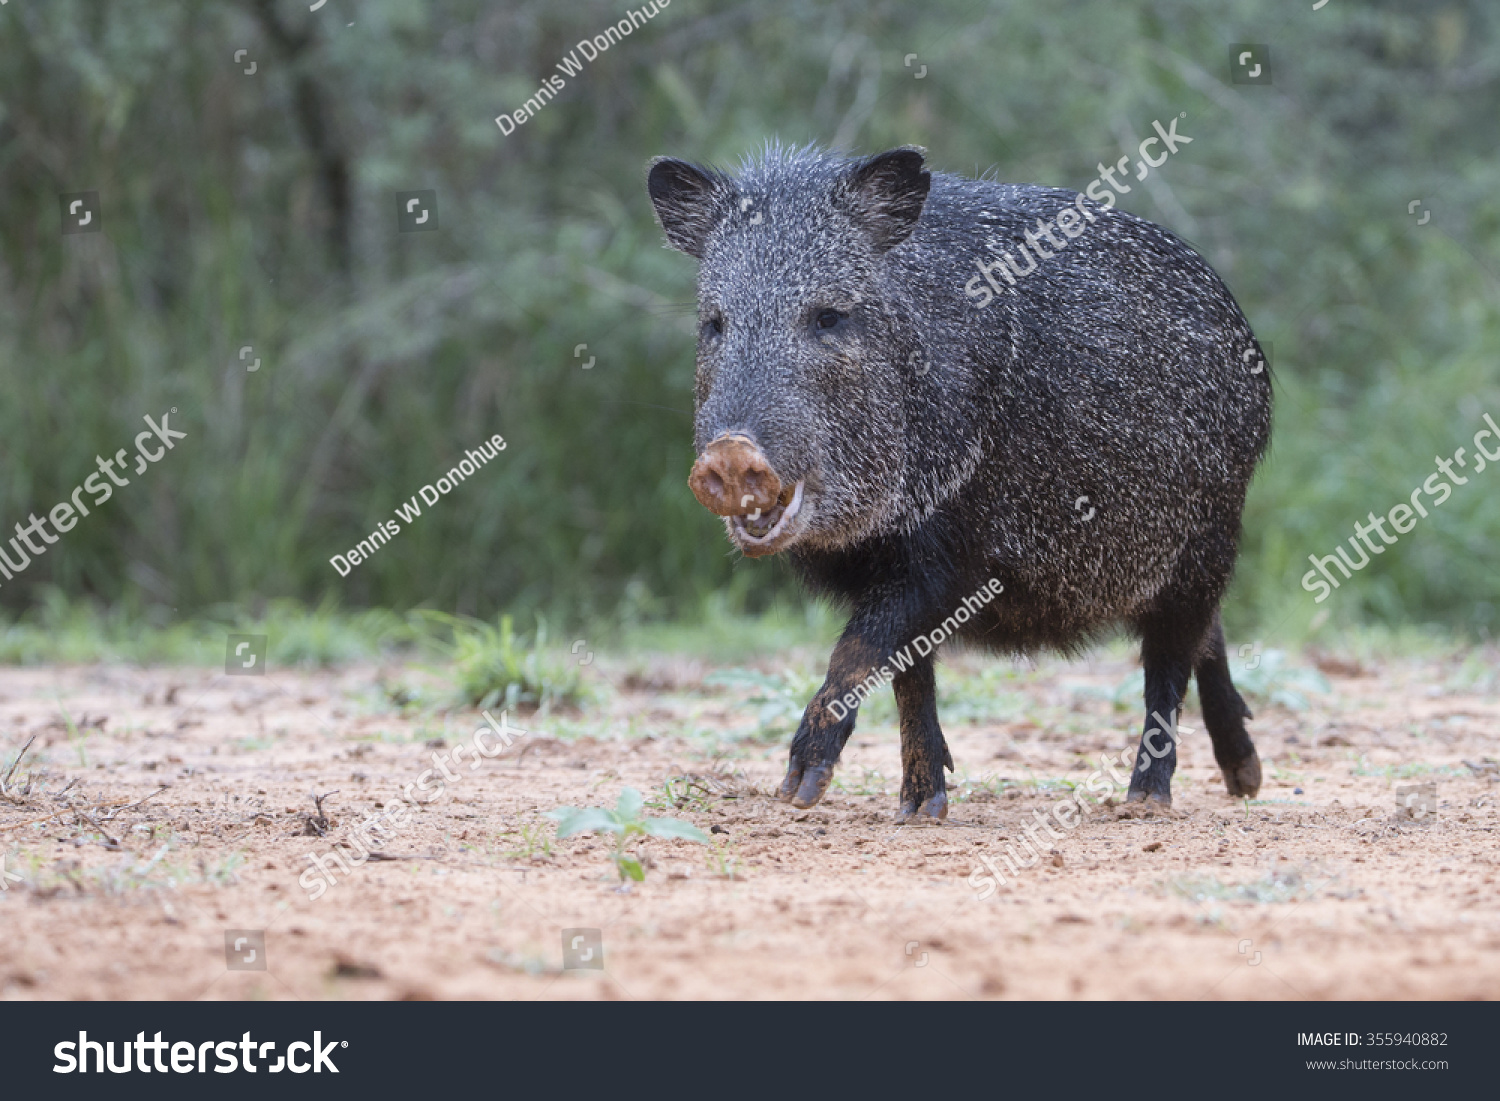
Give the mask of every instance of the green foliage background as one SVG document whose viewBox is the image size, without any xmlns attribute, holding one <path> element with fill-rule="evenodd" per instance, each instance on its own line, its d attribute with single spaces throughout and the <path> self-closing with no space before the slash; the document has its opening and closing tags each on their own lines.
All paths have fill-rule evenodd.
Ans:
<svg viewBox="0 0 1500 1101">
<path fill-rule="evenodd" d="M 1193 141 L 1120 202 L 1192 240 L 1222 273 L 1273 355 L 1279 402 L 1273 452 L 1253 491 L 1231 617 L 1237 627 L 1293 632 L 1319 611 L 1298 584 L 1309 553 L 1328 554 L 1366 514 L 1400 501 L 1500 408 L 1500 11 L 1485 0 L 1439 4 L 1113 3 L 675 2 L 579 73 L 539 115 L 506 137 L 493 120 L 530 97 L 567 51 L 625 16 L 627 3 L 370 0 L 207 2 L 50 0 L 0 8 L 0 527 L 51 508 L 154 416 L 175 405 L 190 437 L 0 591 L 0 607 L 20 612 L 48 592 L 175 614 L 289 598 L 479 614 L 539 611 L 568 620 L 684 614 L 716 593 L 731 607 L 762 608 L 789 590 L 784 563 L 735 561 L 716 522 L 690 497 L 693 262 L 661 248 L 642 185 L 645 161 L 658 152 L 730 164 L 772 137 L 865 151 L 917 142 L 941 169 L 1079 188 L 1173 115 Z M 1500 469 L 1477 478 L 1326 604 L 1335 621 L 1433 622 L 1484 633 L 1496 625 Z M 507 451 L 342 580 L 328 563 L 491 433 L 507 437 Z M 100 191 L 104 233 L 60 236 L 59 192 Z M 397 234 L 395 191 L 436 189 L 439 232 Z M 1231 44 L 1269 44 L 1273 84 L 1231 84 Z M 263 366 L 252 374 L 236 358 L 248 344 Z"/>
</svg>

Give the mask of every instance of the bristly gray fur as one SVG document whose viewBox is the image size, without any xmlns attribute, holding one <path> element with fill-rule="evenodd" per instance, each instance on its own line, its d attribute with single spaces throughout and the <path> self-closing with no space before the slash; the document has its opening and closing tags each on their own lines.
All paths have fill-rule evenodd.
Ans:
<svg viewBox="0 0 1500 1101">
<path fill-rule="evenodd" d="M 823 713 L 867 663 L 935 625 L 994 577 L 1005 589 L 959 636 L 997 650 L 1074 649 L 1104 627 L 1124 621 L 1141 634 L 1149 713 L 1176 715 L 1190 672 L 1197 671 L 1210 733 L 1232 794 L 1258 789 L 1259 764 L 1242 723 L 1248 712 L 1229 680 L 1217 610 L 1235 561 L 1245 492 L 1271 432 L 1271 380 L 1250 326 L 1221 280 L 1195 251 L 1165 229 L 1067 190 L 928 172 L 915 148 L 859 159 L 772 145 L 731 175 L 663 158 L 653 163 L 648 187 L 669 244 L 700 258 L 695 440 L 699 452 L 725 432 L 750 437 L 785 485 L 804 480 L 804 500 L 787 553 L 812 588 L 842 600 L 853 612 L 825 683 L 795 737 L 786 788 L 802 806 L 819 798 L 854 720 L 836 722 Z M 929 666 L 903 685 L 904 807 L 941 812 L 943 743 L 932 702 Z M 1012 285 L 975 280 L 981 268 L 1027 243 L 1024 234 L 1068 208 L 1091 220 Z M 1169 798 L 1174 752 L 1132 779 L 1132 797 Z"/>
<path fill-rule="evenodd" d="M 722 317 L 723 337 L 699 342 L 696 441 L 700 450 L 720 432 L 739 429 L 758 441 L 782 479 L 807 478 L 809 524 L 791 554 L 849 549 L 870 538 L 913 536 L 938 515 L 961 514 L 963 544 L 1012 593 L 1023 587 L 1043 601 L 1053 637 L 1137 614 L 1169 583 L 1193 578 L 1215 600 L 1228 578 L 1246 486 L 1270 434 L 1270 383 L 1249 325 L 1218 278 L 1193 250 L 1161 227 L 1083 199 L 1097 221 L 980 310 L 963 286 L 1003 251 L 1015 252 L 1038 221 L 1075 206 L 1076 192 L 930 173 L 930 188 L 911 234 L 885 252 L 840 186 L 863 161 L 772 145 L 733 176 L 721 173 L 694 209 L 701 321 Z M 853 326 L 836 337 L 809 338 L 807 316 L 826 306 L 849 313 Z"/>
</svg>

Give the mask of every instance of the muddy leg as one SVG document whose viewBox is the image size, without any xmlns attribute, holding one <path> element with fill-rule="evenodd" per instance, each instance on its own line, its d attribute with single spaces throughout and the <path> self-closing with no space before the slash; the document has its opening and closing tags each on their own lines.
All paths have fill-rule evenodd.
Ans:
<svg viewBox="0 0 1500 1101">
<path fill-rule="evenodd" d="M 843 703 L 843 698 L 874 672 L 885 652 L 871 643 L 852 622 L 835 647 L 824 683 L 807 707 L 791 744 L 788 770 L 780 789 L 780 798 L 799 808 L 811 807 L 821 799 L 831 780 L 836 762 L 854 727 L 857 712 Z"/>
<path fill-rule="evenodd" d="M 930 659 L 921 659 L 911 668 L 895 677 L 893 684 L 900 717 L 903 773 L 900 808 L 897 819 L 902 822 L 916 815 L 939 819 L 947 817 L 948 804 L 943 768 L 953 769 L 952 759 L 938 722 L 934 665 Z"/>
<path fill-rule="evenodd" d="M 1229 794 L 1236 797 L 1255 797 L 1261 784 L 1262 774 L 1257 752 L 1245 728 L 1244 720 L 1254 717 L 1232 683 L 1220 619 L 1217 612 L 1207 634 L 1204 649 L 1196 665 L 1195 670 L 1205 723 L 1213 745 L 1215 758 L 1221 769 Z"/>
</svg>

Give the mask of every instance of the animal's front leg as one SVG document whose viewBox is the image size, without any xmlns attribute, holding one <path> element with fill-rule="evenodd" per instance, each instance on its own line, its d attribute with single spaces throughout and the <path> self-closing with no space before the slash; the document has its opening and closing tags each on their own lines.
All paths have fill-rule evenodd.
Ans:
<svg viewBox="0 0 1500 1101">
<path fill-rule="evenodd" d="M 857 685 L 874 676 L 879 677 L 879 668 L 886 655 L 883 638 L 876 639 L 877 630 L 872 624 L 855 620 L 850 623 L 834 649 L 825 681 L 806 709 L 791 745 L 788 771 L 780 789 L 780 797 L 799 808 L 811 807 L 821 799 L 831 780 L 836 762 L 855 725 L 857 701 L 846 701 Z"/>
<path fill-rule="evenodd" d="M 898 821 L 906 821 L 916 816 L 938 819 L 946 818 L 948 809 L 944 769 L 953 770 L 953 762 L 937 719 L 935 672 L 932 658 L 920 658 L 909 668 L 895 677 L 894 687 L 900 718 L 903 776 Z"/>
</svg>

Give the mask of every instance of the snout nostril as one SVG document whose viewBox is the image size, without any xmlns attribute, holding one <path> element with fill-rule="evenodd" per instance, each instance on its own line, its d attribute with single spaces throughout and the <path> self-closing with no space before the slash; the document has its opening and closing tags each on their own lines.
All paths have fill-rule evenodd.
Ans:
<svg viewBox="0 0 1500 1101">
<path fill-rule="evenodd" d="M 721 436 L 707 447 L 695 464 L 689 483 L 701 503 L 719 515 L 734 515 L 772 508 L 781 490 L 780 480 L 754 441 L 742 436 Z"/>
</svg>

